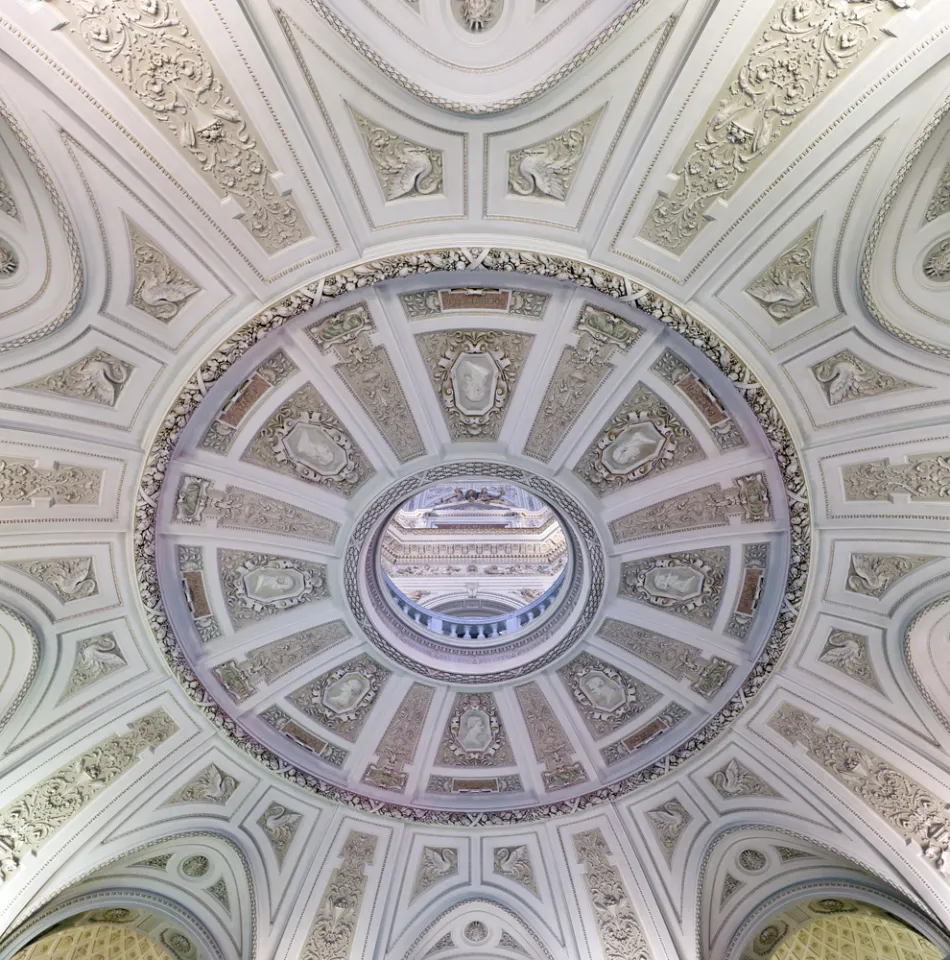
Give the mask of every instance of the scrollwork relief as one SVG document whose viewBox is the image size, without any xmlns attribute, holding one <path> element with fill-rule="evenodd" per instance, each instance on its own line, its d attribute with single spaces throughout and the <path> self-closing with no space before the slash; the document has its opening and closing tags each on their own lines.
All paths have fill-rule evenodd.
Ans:
<svg viewBox="0 0 950 960">
<path fill-rule="evenodd" d="M 414 682 L 393 716 L 377 747 L 375 762 L 368 765 L 362 777 L 363 782 L 391 792 L 404 793 L 409 778 L 405 768 L 413 762 L 421 737 L 423 727 L 435 692 L 434 688 Z"/>
<path fill-rule="evenodd" d="M 240 785 L 235 777 L 225 773 L 215 763 L 210 763 L 180 788 L 165 802 L 169 804 L 192 803 L 207 803 L 219 805 L 225 805 Z"/>
<path fill-rule="evenodd" d="M 820 726 L 817 718 L 785 702 L 770 718 L 769 727 L 792 744 L 802 744 L 806 749 L 808 757 L 820 765 L 856 797 L 864 802 L 908 842 L 916 844 L 925 858 L 945 877 L 950 877 L 950 817 L 946 816 L 946 800 L 941 798 L 850 737 L 834 729 Z"/>
<path fill-rule="evenodd" d="M 0 461 L 0 506 L 28 504 L 35 500 L 48 500 L 50 506 L 99 504 L 104 470 L 57 463 L 51 468 L 35 467 L 33 459 L 7 458 Z"/>
<path fill-rule="evenodd" d="M 887 459 L 846 465 L 841 468 L 845 499 L 849 501 L 893 501 L 893 495 L 905 495 L 912 501 L 940 502 L 950 499 L 950 454 L 922 454 L 908 456 L 906 463 L 890 464 Z"/>
<path fill-rule="evenodd" d="M 152 0 L 144 5 L 136 0 L 62 0 L 61 5 L 75 12 L 66 35 L 88 51 L 169 135 L 221 197 L 232 198 L 246 213 L 240 221 L 268 254 L 274 254 L 310 235 L 294 201 L 281 193 L 273 183 L 274 170 L 255 133 L 222 79 L 215 63 L 174 0 Z"/>
<path fill-rule="evenodd" d="M 546 792 L 562 789 L 589 780 L 582 763 L 574 760 L 575 749 L 565 733 L 561 724 L 537 683 L 528 683 L 515 688 L 515 693 L 525 721 L 537 760 L 546 767 L 541 775 Z"/>
<path fill-rule="evenodd" d="M 0 879 L 5 882 L 13 875 L 28 856 L 35 854 L 40 847 L 86 807 L 115 780 L 134 766 L 146 750 L 158 747 L 178 731 L 178 726 L 164 710 L 160 709 L 131 722 L 129 732 L 110 736 L 86 751 L 73 761 L 59 768 L 0 811 Z"/>
<path fill-rule="evenodd" d="M 674 254 L 683 254 L 709 221 L 704 215 L 714 201 L 731 197 L 766 158 L 782 137 L 847 74 L 848 70 L 870 50 L 899 9 L 908 6 L 907 0 L 852 0 L 844 5 L 837 0 L 779 0 L 768 15 L 767 24 L 734 74 L 676 166 L 677 185 L 658 197 L 641 229 L 640 237 Z"/>
<path fill-rule="evenodd" d="M 366 868 L 373 865 L 378 838 L 371 834 L 354 830 L 347 835 L 339 854 L 342 863 L 333 869 L 323 893 L 299 960 L 349 960 L 367 882 Z"/>
</svg>

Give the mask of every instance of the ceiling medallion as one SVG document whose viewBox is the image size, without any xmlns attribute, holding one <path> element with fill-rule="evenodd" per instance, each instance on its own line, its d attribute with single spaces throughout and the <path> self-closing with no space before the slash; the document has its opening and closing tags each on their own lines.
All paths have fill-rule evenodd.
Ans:
<svg viewBox="0 0 950 960">
<path fill-rule="evenodd" d="M 362 631 L 379 649 L 402 666 L 431 679 L 455 683 L 496 683 L 521 677 L 548 664 L 570 649 L 590 627 L 603 599 L 605 583 L 604 551 L 592 522 L 578 502 L 552 481 L 517 467 L 490 461 L 444 463 L 400 480 L 372 502 L 363 513 L 351 534 L 344 560 L 344 584 L 346 600 Z M 550 608 L 538 609 L 546 594 L 516 611 L 526 623 L 499 632 L 496 625 L 506 623 L 506 616 L 489 617 L 477 626 L 496 628 L 474 632 L 464 619 L 440 618 L 434 630 L 421 624 L 418 604 L 402 604 L 401 610 L 393 604 L 377 568 L 382 543 L 395 509 L 432 485 L 460 483 L 459 496 L 497 482 L 514 484 L 548 504 L 559 518 L 571 560 L 567 578 Z M 465 574 L 463 569 L 452 569 L 447 576 Z"/>
<path fill-rule="evenodd" d="M 145 614 L 170 667 L 199 708 L 224 735 L 275 773 L 334 802 L 379 815 L 435 824 L 469 824 L 471 811 L 463 797 L 446 799 L 447 806 L 420 805 L 368 795 L 329 779 L 319 764 L 311 773 L 248 732 L 219 704 L 191 665 L 176 633 L 159 586 L 159 510 L 173 511 L 178 485 L 164 482 L 179 443 L 191 419 L 215 383 L 268 334 L 324 302 L 365 287 L 413 274 L 431 275 L 433 285 L 457 282 L 461 271 L 503 271 L 573 282 L 602 296 L 623 299 L 686 341 L 740 387 L 744 402 L 755 417 L 786 488 L 788 563 L 782 565 L 776 593 L 784 598 L 777 613 L 764 626 L 759 656 L 746 667 L 741 685 L 687 736 L 671 738 L 671 748 L 584 793 L 563 799 L 534 800 L 480 813 L 483 823 L 515 824 L 575 813 L 620 798 L 643 784 L 655 781 L 699 752 L 737 718 L 766 682 L 791 637 L 806 587 L 811 543 L 809 502 L 798 456 L 780 413 L 752 374 L 725 344 L 689 315 L 656 294 L 640 291 L 640 285 L 623 276 L 560 257 L 498 249 L 446 249 L 389 257 L 333 273 L 290 294 L 248 321 L 219 347 L 184 386 L 159 427 L 143 469 L 137 501 L 134 550 L 138 583 Z M 336 711 L 336 701 L 360 722 L 370 695 L 355 675 L 367 673 L 348 662 L 340 676 L 326 674 L 311 681 L 305 706 L 326 713 L 325 727 L 346 741 L 349 729 Z M 679 615 L 693 617 L 708 577 L 705 572 L 672 552 L 664 569 L 639 585 L 639 574 L 631 570 L 629 589 L 639 596 L 639 591 L 672 604 Z M 491 764 L 476 752 L 491 740 L 483 752 L 486 757 L 501 735 L 493 736 L 491 694 L 479 694 L 487 703 L 458 710 L 458 723 L 445 733 L 465 756 L 481 757 L 479 765 L 489 768 L 479 782 L 494 779 L 500 791 L 515 789 L 517 777 L 503 771 L 491 773 Z M 580 703 L 585 721 L 610 725 L 619 714 L 610 701 L 619 685 L 630 702 L 629 683 L 594 665 L 587 673 Z M 319 738 L 285 711 L 272 722 L 280 736 L 316 754 L 320 750 L 346 757 L 346 750 Z M 573 515 L 570 503 L 552 482 L 522 474 L 525 485 L 542 481 L 549 486 L 539 492 L 568 522 L 566 529 L 579 541 L 583 534 L 583 515 Z M 369 519 L 366 505 L 355 521 L 364 524 L 362 539 L 353 532 L 344 555 L 347 577 L 359 578 L 364 572 L 361 549 L 354 549 L 377 530 L 377 519 Z M 653 719 L 604 749 L 618 763 L 644 743 L 654 742 L 661 718 Z M 757 595 L 750 587 L 761 581 L 761 571 L 747 549 L 741 555 L 745 589 L 732 610 L 723 609 L 723 621 L 748 607 L 753 612 Z M 446 473 L 425 479 L 443 482 L 455 470 L 475 478 L 486 471 L 519 470 L 511 465 L 494 463 L 487 458 L 464 465 L 451 461 L 429 469 Z M 281 602 L 280 583 L 246 584 L 259 599 L 264 589 L 268 606 Z M 429 781 L 450 794 L 466 779 L 457 775 L 441 775 Z M 398 507 L 424 481 L 416 480 L 414 488 L 397 492 L 393 483 L 389 512 Z M 649 659 L 649 634 L 642 631 L 628 642 Z M 592 552 L 586 542 L 578 554 L 584 564 L 584 577 L 590 577 Z M 586 605 L 580 600 L 565 613 L 565 621 L 581 617 Z M 325 450 L 314 454 L 324 470 Z M 175 624 L 182 622 L 176 595 Z M 551 770 L 562 773 L 552 753 Z M 477 696 L 475 691 L 458 693 L 456 697 Z M 664 730 L 679 722 L 671 715 Z M 413 685 L 424 691 L 433 681 Z M 531 683 L 518 688 L 527 697 Z M 389 515 L 380 507 L 379 523 Z M 161 576 L 178 578 L 177 569 Z M 370 768 L 361 782 L 371 783 Z M 377 663 L 380 686 L 384 668 Z M 203 418 L 196 418 L 195 428 L 203 427 Z M 195 633 L 190 619 L 183 627 Z M 201 644 L 200 634 L 188 641 Z M 642 446 L 642 436 L 632 445 Z"/>
</svg>

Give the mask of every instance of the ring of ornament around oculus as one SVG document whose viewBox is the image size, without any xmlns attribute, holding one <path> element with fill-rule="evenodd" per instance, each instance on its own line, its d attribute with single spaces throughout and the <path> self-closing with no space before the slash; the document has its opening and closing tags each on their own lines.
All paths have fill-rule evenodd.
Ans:
<svg viewBox="0 0 950 960">
<path fill-rule="evenodd" d="M 633 304 L 684 337 L 721 369 L 742 391 L 747 404 L 770 441 L 785 484 L 789 509 L 791 550 L 786 579 L 785 600 L 759 658 L 733 697 L 698 732 L 650 765 L 578 797 L 558 802 L 478 814 L 484 824 L 512 825 L 576 813 L 621 798 L 642 785 L 657 780 L 698 753 L 737 718 L 766 683 L 790 640 L 806 590 L 811 550 L 811 515 L 806 482 L 791 435 L 771 397 L 733 350 L 685 310 L 627 276 L 564 257 L 519 250 L 455 248 L 395 255 L 340 270 L 300 287 L 248 320 L 197 367 L 160 423 L 143 466 L 136 507 L 133 549 L 137 579 L 145 616 L 172 672 L 212 724 L 244 751 L 287 780 L 328 799 L 364 812 L 404 820 L 446 825 L 472 825 L 469 811 L 424 809 L 370 798 L 298 769 L 250 737 L 209 695 L 177 642 L 160 595 L 155 552 L 157 509 L 167 466 L 183 430 L 210 388 L 232 365 L 268 333 L 324 301 L 398 277 L 475 269 L 541 276 L 566 281 Z"/>
</svg>

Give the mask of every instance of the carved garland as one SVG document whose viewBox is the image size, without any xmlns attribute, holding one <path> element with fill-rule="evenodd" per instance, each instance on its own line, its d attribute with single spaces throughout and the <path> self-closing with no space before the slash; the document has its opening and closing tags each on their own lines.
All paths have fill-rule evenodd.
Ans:
<svg viewBox="0 0 950 960">
<path fill-rule="evenodd" d="M 788 494 L 792 553 L 787 576 L 786 599 L 758 662 L 732 699 L 695 736 L 649 766 L 575 799 L 513 810 L 483 813 L 485 823 L 516 824 L 570 814 L 615 800 L 675 769 L 709 743 L 737 718 L 762 687 L 780 659 L 792 633 L 805 591 L 811 550 L 810 508 L 805 480 L 791 436 L 770 396 L 734 352 L 686 311 L 622 275 L 563 257 L 494 248 L 482 250 L 456 248 L 413 253 L 374 260 L 337 272 L 297 289 L 248 321 L 212 354 L 185 384 L 157 432 L 143 467 L 136 510 L 134 550 L 139 590 L 151 628 L 171 670 L 211 722 L 252 757 L 299 786 L 361 811 L 400 819 L 454 825 L 470 825 L 470 816 L 465 812 L 424 810 L 373 800 L 295 768 L 252 739 L 211 699 L 188 663 L 172 631 L 158 587 L 155 553 L 157 510 L 166 468 L 185 426 L 215 381 L 267 334 L 325 300 L 398 277 L 471 269 L 512 272 L 566 280 L 634 305 L 682 335 L 709 358 L 734 382 L 742 385 L 744 397 L 771 442 Z"/>
</svg>

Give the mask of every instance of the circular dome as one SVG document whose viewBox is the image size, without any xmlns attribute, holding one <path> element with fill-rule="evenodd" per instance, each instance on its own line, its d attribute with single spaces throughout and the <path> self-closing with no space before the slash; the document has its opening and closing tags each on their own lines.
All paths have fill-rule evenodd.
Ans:
<svg viewBox="0 0 950 960">
<path fill-rule="evenodd" d="M 301 297 L 251 323 L 207 362 L 166 423 L 145 476 L 140 519 L 147 550 L 139 558 L 146 604 L 170 662 L 205 709 L 239 745 L 304 786 L 383 813 L 447 822 L 475 810 L 494 820 L 547 816 L 620 795 L 692 755 L 737 714 L 763 683 L 794 621 L 782 603 L 800 596 L 807 550 L 807 507 L 796 499 L 793 525 L 783 487 L 801 482 L 781 419 L 744 367 L 701 327 L 655 300 L 657 317 L 589 289 L 545 278 L 477 271 L 395 279 L 335 296 L 316 306 Z"/>
</svg>

